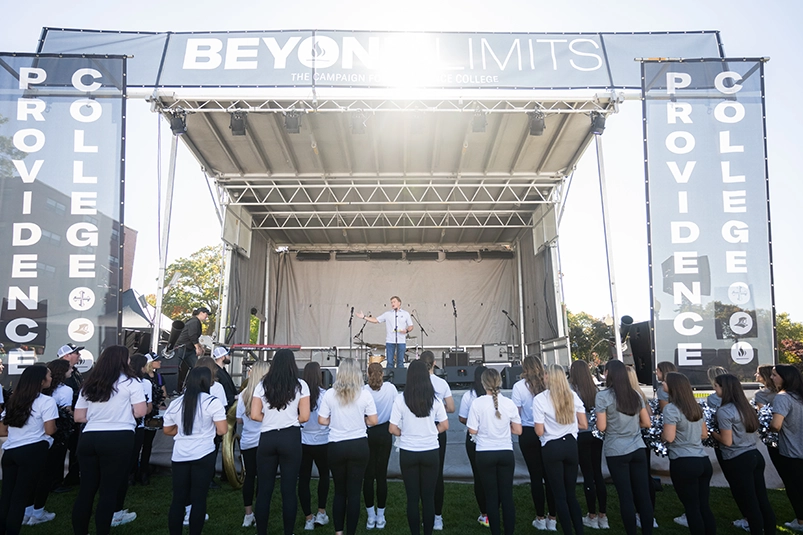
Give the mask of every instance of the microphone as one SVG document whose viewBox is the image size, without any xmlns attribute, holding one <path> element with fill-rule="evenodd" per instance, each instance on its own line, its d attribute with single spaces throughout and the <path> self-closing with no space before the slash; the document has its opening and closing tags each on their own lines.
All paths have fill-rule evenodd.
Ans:
<svg viewBox="0 0 803 535">
<path fill-rule="evenodd" d="M 503 309 L 502 310 L 503 314 L 508 315 L 508 312 Z"/>
<path fill-rule="evenodd" d="M 455 302 L 455 300 L 453 299 L 451 300 L 453 307 L 454 308 L 456 307 Z"/>
<path fill-rule="evenodd" d="M 351 314 L 353 317 L 354 312 L 354 308 L 356 308 L 352 306 L 351 309 Z"/>
</svg>

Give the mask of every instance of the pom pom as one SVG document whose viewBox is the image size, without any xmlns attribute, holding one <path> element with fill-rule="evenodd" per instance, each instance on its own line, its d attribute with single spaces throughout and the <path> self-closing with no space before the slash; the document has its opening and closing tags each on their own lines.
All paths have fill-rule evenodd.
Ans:
<svg viewBox="0 0 803 535">
<path fill-rule="evenodd" d="M 703 417 L 709 432 L 709 437 L 702 441 L 703 446 L 715 448 L 719 447 L 719 443 L 713 437 L 710 433 L 714 432 L 718 433 L 719 431 L 718 424 L 716 418 L 716 408 L 710 407 L 706 400 L 701 400 L 700 404 L 703 411 Z"/>
<path fill-rule="evenodd" d="M 600 431 L 597 427 L 597 422 L 596 411 L 587 412 L 588 428 L 594 437 L 600 440 L 604 440 L 605 433 Z"/>
<path fill-rule="evenodd" d="M 652 412 L 650 428 L 641 430 L 642 438 L 647 446 L 657 455 L 662 457 L 666 457 L 668 453 L 667 445 L 662 441 L 663 423 L 663 415 L 660 409 L 659 403 L 657 399 L 650 399 L 649 405 Z"/>
<path fill-rule="evenodd" d="M 769 447 L 777 448 L 779 437 L 777 433 L 770 430 L 770 426 L 773 416 L 771 404 L 766 404 L 758 410 L 759 427 L 758 432 L 759 436 L 766 446 Z"/>
</svg>

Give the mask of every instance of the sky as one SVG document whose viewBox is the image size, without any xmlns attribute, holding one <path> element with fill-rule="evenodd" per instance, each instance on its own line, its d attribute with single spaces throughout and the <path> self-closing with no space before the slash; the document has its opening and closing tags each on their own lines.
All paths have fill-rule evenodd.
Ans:
<svg viewBox="0 0 803 535">
<path fill-rule="evenodd" d="M 803 322 L 803 288 L 798 277 L 803 251 L 798 215 L 803 197 L 803 182 L 798 164 L 802 144 L 798 139 L 800 118 L 794 111 L 803 81 L 799 51 L 803 49 L 803 37 L 798 26 L 803 10 L 803 2 L 757 2 L 741 0 L 676 0 L 669 2 L 634 0 L 547 2 L 532 0 L 409 0 L 402 2 L 348 0 L 244 1 L 172 0 L 162 9 L 155 3 L 123 11 L 117 2 L 44 0 L 33 3 L 18 3 L 0 19 L 0 52 L 35 52 L 42 27 L 153 31 L 197 31 L 314 29 L 377 30 L 381 31 L 618 32 L 719 30 L 728 57 L 770 57 L 765 73 L 768 149 L 776 310 Z M 640 102 L 629 101 L 608 121 L 603 140 L 619 312 L 640 321 L 649 320 L 649 292 L 641 114 Z M 596 156 L 592 145 L 577 167 L 559 232 L 562 282 L 567 308 L 601 317 L 611 313 L 603 235 Z M 171 135 L 168 127 L 154 114 L 143 100 L 128 102 L 126 225 L 138 231 L 137 254 L 133 272 L 133 287 L 143 294 L 155 292 L 158 261 L 157 203 L 160 173 L 164 187 Z M 174 210 L 168 261 L 184 257 L 206 245 L 219 243 L 220 228 L 201 168 L 182 146 L 178 158 Z"/>
</svg>

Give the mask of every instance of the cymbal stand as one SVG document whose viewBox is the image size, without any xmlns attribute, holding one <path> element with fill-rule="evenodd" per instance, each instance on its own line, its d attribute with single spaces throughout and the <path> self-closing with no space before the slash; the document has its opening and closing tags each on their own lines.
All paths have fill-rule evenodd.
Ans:
<svg viewBox="0 0 803 535">
<path fill-rule="evenodd" d="M 366 345 L 365 344 L 363 338 L 364 329 L 368 322 L 367 315 L 364 320 L 363 324 L 360 330 L 350 341 L 356 339 L 359 346 L 357 350 L 358 354 L 355 356 L 350 352 L 350 357 L 360 360 L 359 351 L 366 351 L 363 353 L 364 359 L 365 369 L 367 370 L 368 361 Z"/>
<path fill-rule="evenodd" d="M 516 324 L 512 319 L 507 312 L 503 310 L 503 312 L 507 318 L 510 324 L 513 328 L 514 329 L 513 334 L 513 347 L 514 351 L 515 353 L 516 346 L 517 335 L 516 334 L 518 330 L 518 328 Z"/>
<path fill-rule="evenodd" d="M 424 342 L 424 337 L 429 335 L 428 334 L 427 332 L 426 332 L 418 318 L 412 313 L 410 313 L 411 318 L 415 321 L 419 328 L 422 334 L 420 347 L 423 352 L 423 350 L 425 345 Z M 419 346 L 420 345 L 416 344 L 416 348 L 418 351 Z"/>
</svg>

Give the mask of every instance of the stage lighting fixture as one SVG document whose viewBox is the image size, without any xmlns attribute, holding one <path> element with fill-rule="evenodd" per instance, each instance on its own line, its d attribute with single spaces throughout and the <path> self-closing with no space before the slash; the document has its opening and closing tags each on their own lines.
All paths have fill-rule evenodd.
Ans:
<svg viewBox="0 0 803 535">
<path fill-rule="evenodd" d="M 242 136 L 246 135 L 247 112 L 236 111 L 231 114 L 230 124 L 231 134 L 234 136 Z"/>
<path fill-rule="evenodd" d="M 351 126 L 351 130 L 352 134 L 357 134 L 357 135 L 366 133 L 366 128 L 367 116 L 361 111 L 357 111 L 352 117 Z"/>
<path fill-rule="evenodd" d="M 543 135 L 545 128 L 545 116 L 543 112 L 539 111 L 533 111 L 528 114 L 530 118 L 529 127 L 529 135 L 534 136 L 539 136 Z"/>
<path fill-rule="evenodd" d="M 296 112 L 292 111 L 285 114 L 285 128 L 288 134 L 298 134 L 300 131 L 300 115 Z"/>
<path fill-rule="evenodd" d="M 598 112 L 591 112 L 591 133 L 595 135 L 600 135 L 604 132 L 606 119 L 604 115 L 603 115 Z"/>
<path fill-rule="evenodd" d="M 182 109 L 178 109 L 170 113 L 170 126 L 171 130 L 174 135 L 179 135 L 187 133 L 186 122 L 186 112 Z"/>
<path fill-rule="evenodd" d="M 487 121 L 486 114 L 480 111 L 476 111 L 474 115 L 472 121 L 472 132 L 477 133 L 482 133 L 486 131 Z"/>
</svg>

